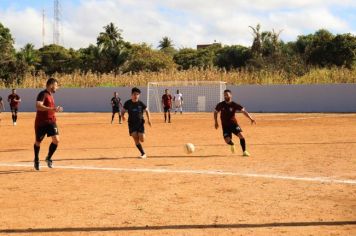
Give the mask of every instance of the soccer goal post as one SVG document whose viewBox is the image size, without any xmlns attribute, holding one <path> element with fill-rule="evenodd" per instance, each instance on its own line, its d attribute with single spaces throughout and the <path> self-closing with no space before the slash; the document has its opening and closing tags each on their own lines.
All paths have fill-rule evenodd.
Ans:
<svg viewBox="0 0 356 236">
<path fill-rule="evenodd" d="M 210 112 L 214 110 L 217 103 L 223 101 L 223 92 L 226 88 L 226 83 L 219 81 L 172 81 L 168 82 L 149 82 L 147 88 L 147 103 L 148 109 L 152 112 L 162 112 L 163 109 L 162 104 L 162 97 L 165 92 L 165 89 L 168 89 L 173 98 L 178 89 L 182 96 L 183 99 L 182 106 L 184 112 Z M 172 106 L 173 110 L 175 106 L 175 102 L 173 102 Z"/>
</svg>

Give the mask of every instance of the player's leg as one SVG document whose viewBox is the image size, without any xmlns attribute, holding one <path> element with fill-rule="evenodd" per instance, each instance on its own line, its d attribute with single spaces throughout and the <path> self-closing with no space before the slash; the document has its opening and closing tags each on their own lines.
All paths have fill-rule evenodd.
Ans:
<svg viewBox="0 0 356 236">
<path fill-rule="evenodd" d="M 53 163 L 52 158 L 53 155 L 57 149 L 60 139 L 58 129 L 56 124 L 52 124 L 48 125 L 47 129 L 48 137 L 49 135 L 52 139 L 52 141 L 49 147 L 48 154 L 46 158 L 46 162 L 49 168 L 52 168 Z"/>
<path fill-rule="evenodd" d="M 111 125 L 113 123 L 115 115 L 115 111 L 113 109 L 112 114 Z"/>
<path fill-rule="evenodd" d="M 141 144 L 144 140 L 144 137 L 143 140 L 141 134 L 138 133 L 138 132 L 135 132 L 131 133 L 131 135 L 134 140 L 135 144 L 137 148 L 140 152 L 141 154 L 140 158 L 145 158 L 145 153 Z"/>
<path fill-rule="evenodd" d="M 171 123 L 171 113 L 170 112 L 171 108 L 169 108 L 168 111 L 168 122 Z"/>
<path fill-rule="evenodd" d="M 13 124 L 15 124 L 15 110 L 12 106 L 11 108 L 11 111 Z"/>
<path fill-rule="evenodd" d="M 235 145 L 233 141 L 232 140 L 232 133 L 229 131 L 225 130 L 224 133 L 224 139 L 227 145 L 228 144 L 230 147 L 230 149 L 232 153 L 235 153 Z"/>
<path fill-rule="evenodd" d="M 250 156 L 249 152 L 246 150 L 246 142 L 244 137 L 240 131 L 237 135 L 238 136 L 240 140 L 240 144 L 243 152 L 243 156 Z"/>
<path fill-rule="evenodd" d="M 166 124 L 167 121 L 167 115 L 168 109 L 165 105 L 164 110 L 164 120 Z"/>
<path fill-rule="evenodd" d="M 15 123 L 16 125 L 18 114 L 18 109 L 16 107 L 15 112 Z"/>
<path fill-rule="evenodd" d="M 179 105 L 180 113 L 181 115 L 183 112 L 182 104 Z"/>
<path fill-rule="evenodd" d="M 44 138 L 46 133 L 45 132 L 43 128 L 44 127 L 36 127 L 35 130 L 35 135 L 34 152 L 34 168 L 37 170 L 39 170 L 39 157 L 40 147 L 41 143 Z"/>
<path fill-rule="evenodd" d="M 121 111 L 119 109 L 118 113 L 119 119 L 119 124 L 123 124 L 122 123 Z"/>
</svg>

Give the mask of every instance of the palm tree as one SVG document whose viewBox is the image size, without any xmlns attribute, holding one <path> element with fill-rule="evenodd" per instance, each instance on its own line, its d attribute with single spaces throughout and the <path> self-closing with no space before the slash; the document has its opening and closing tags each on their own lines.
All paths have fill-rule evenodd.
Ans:
<svg viewBox="0 0 356 236">
<path fill-rule="evenodd" d="M 169 37 L 165 36 L 165 38 L 164 36 L 160 42 L 159 41 L 159 46 L 157 47 L 161 50 L 164 50 L 169 48 L 173 48 L 174 47 L 173 42 Z"/>
<path fill-rule="evenodd" d="M 115 24 L 111 22 L 111 23 L 104 27 L 104 29 L 105 31 L 100 33 L 99 37 L 97 39 L 97 45 L 103 50 L 110 50 L 117 47 L 122 41 L 122 37 L 121 34 L 122 30 L 121 30 L 114 25 Z"/>
</svg>

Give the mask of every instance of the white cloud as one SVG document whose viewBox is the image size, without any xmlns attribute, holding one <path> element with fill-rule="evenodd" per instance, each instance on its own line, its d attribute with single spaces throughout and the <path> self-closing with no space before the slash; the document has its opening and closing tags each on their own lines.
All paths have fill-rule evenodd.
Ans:
<svg viewBox="0 0 356 236">
<path fill-rule="evenodd" d="M 350 0 L 297 0 L 293 1 L 277 0 L 266 1 L 262 0 L 223 0 L 219 1 L 207 0 L 178 0 L 174 1 L 160 0 L 82 0 L 78 6 L 64 1 L 63 7 L 63 39 L 65 47 L 86 47 L 91 43 L 95 44 L 97 36 L 106 24 L 113 22 L 123 30 L 124 39 L 134 43 L 147 42 L 155 47 L 163 36 L 168 36 L 173 39 L 177 47 L 193 47 L 200 43 L 209 43 L 216 40 L 225 44 L 237 44 L 250 45 L 252 40 L 249 25 L 254 26 L 258 23 L 262 23 L 262 30 L 283 29 L 282 40 L 294 40 L 298 34 L 311 33 L 321 28 L 325 28 L 338 33 L 355 31 L 350 22 L 332 13 L 332 9 L 335 5 L 340 8 L 356 8 L 356 1 Z M 42 23 L 41 10 L 31 8 L 21 9 L 8 8 L 10 9 L 0 10 L 0 21 L 11 30 L 16 40 L 16 46 L 19 47 L 28 42 L 34 43 L 37 47 L 41 46 L 41 29 Z M 52 42 L 52 19 L 47 17 L 46 30 L 46 43 Z"/>
</svg>

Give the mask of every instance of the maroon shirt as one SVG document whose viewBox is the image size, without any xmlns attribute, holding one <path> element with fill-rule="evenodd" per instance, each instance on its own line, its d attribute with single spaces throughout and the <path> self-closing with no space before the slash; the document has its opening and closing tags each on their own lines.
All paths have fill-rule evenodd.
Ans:
<svg viewBox="0 0 356 236">
<path fill-rule="evenodd" d="M 20 99 L 19 95 L 15 94 L 10 94 L 8 97 L 8 98 L 10 101 L 10 107 L 17 108 L 18 108 L 19 102 L 18 102 L 14 100 L 18 100 Z"/>
<path fill-rule="evenodd" d="M 236 124 L 237 126 L 238 123 L 236 119 L 235 114 L 238 111 L 240 111 L 244 108 L 241 105 L 234 102 L 228 103 L 224 101 L 219 103 L 218 103 L 215 109 L 216 111 L 221 112 L 220 118 L 221 116 L 221 122 L 223 127 L 227 127 L 231 125 Z"/>
<path fill-rule="evenodd" d="M 172 96 L 170 94 L 166 95 L 168 94 L 164 94 L 162 97 L 163 103 L 165 107 L 171 108 L 172 104 Z"/>
<path fill-rule="evenodd" d="M 54 123 L 56 122 L 55 111 L 50 110 L 46 111 L 41 111 L 37 110 L 35 124 L 36 127 L 48 124 Z M 51 93 L 46 90 L 43 90 L 38 94 L 37 99 L 36 101 L 40 101 L 44 103 L 42 104 L 47 107 L 54 108 L 55 108 L 55 104 L 54 99 Z"/>
</svg>

